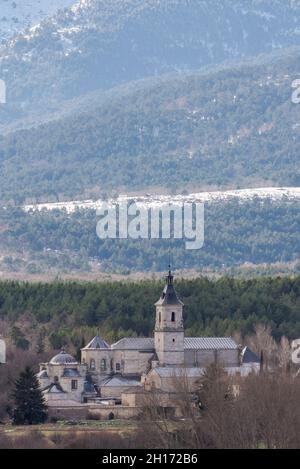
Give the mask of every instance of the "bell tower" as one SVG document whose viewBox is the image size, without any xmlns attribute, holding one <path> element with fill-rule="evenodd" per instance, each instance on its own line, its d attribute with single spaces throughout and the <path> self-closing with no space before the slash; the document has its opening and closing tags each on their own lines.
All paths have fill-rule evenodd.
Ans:
<svg viewBox="0 0 300 469">
<path fill-rule="evenodd" d="M 155 349 L 160 366 L 179 366 L 184 364 L 184 339 L 183 316 L 183 304 L 178 297 L 173 283 L 174 279 L 170 268 L 166 280 L 166 285 L 159 300 L 155 303 L 156 311 L 156 320 L 154 334 Z"/>
</svg>

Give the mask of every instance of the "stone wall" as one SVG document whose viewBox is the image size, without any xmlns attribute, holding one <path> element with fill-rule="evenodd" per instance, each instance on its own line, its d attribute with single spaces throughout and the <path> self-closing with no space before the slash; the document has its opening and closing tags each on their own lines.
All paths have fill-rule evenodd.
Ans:
<svg viewBox="0 0 300 469">
<path fill-rule="evenodd" d="M 202 369 L 198 368 L 198 369 L 195 368 L 196 373 L 192 373 L 191 375 L 183 368 L 179 373 L 175 374 L 176 367 L 174 369 L 174 374 L 163 376 L 160 375 L 157 369 L 153 369 L 147 376 L 145 380 L 145 387 L 146 391 L 162 390 L 165 393 L 183 392 L 181 391 L 192 392 L 195 390 L 195 386 L 199 379 L 202 375 Z"/>
<path fill-rule="evenodd" d="M 121 370 L 121 374 L 126 376 L 135 375 L 142 375 L 147 369 L 149 365 L 149 359 L 153 356 L 153 352 L 141 352 L 137 350 L 113 350 L 113 360 L 116 371 L 117 362 L 120 366 Z"/>
<path fill-rule="evenodd" d="M 127 391 L 122 394 L 122 405 L 132 407 L 143 407 L 147 405 L 152 404 L 158 405 L 162 407 L 170 407 L 174 405 L 174 393 L 167 393 L 159 391 L 155 392 L 156 391 L 151 392 L 145 391 L 131 392 Z"/>
<path fill-rule="evenodd" d="M 202 350 L 192 349 L 188 350 L 186 349 L 184 353 L 185 361 L 185 365 L 193 367 L 205 367 L 213 363 L 218 362 L 222 366 L 239 366 L 239 350 Z"/>
<path fill-rule="evenodd" d="M 154 337 L 155 341 L 155 348 L 159 361 L 161 365 L 183 365 L 184 361 L 184 334 L 182 318 L 182 305 L 172 305 L 160 306 L 162 305 L 156 307 L 156 320 Z M 173 316 L 174 322 L 172 319 Z"/>
<path fill-rule="evenodd" d="M 112 413 L 115 419 L 132 419 L 137 418 L 141 412 L 141 408 L 139 407 L 118 406 L 112 405 L 96 405 L 68 406 L 62 406 L 56 407 L 49 406 L 48 411 L 48 418 L 62 419 L 73 420 L 108 420 Z"/>
<path fill-rule="evenodd" d="M 153 352 L 141 352 L 137 350 L 121 350 L 117 349 L 111 350 L 102 349 L 95 350 L 82 350 L 82 360 L 87 364 L 89 373 L 91 373 L 95 382 L 99 384 L 104 377 L 109 375 L 113 372 L 119 372 L 123 375 L 127 376 L 134 375 L 142 375 L 147 369 L 149 365 L 149 359 L 153 356 Z M 106 371 L 101 366 L 102 359 L 106 361 Z M 91 369 L 91 363 L 95 363 L 95 369 Z"/>
<path fill-rule="evenodd" d="M 85 378 L 80 376 L 78 377 L 72 377 L 74 378 L 66 377 L 61 377 L 59 381 L 60 384 L 65 392 L 68 393 L 68 398 L 71 399 L 81 402 L 82 400 L 82 395 L 84 390 L 84 386 Z M 77 381 L 77 389 L 72 389 L 72 381 Z"/>
<path fill-rule="evenodd" d="M 88 418 L 93 419 L 108 420 L 111 413 L 113 414 L 114 418 L 121 419 L 132 419 L 137 418 L 140 414 L 142 409 L 139 407 L 117 406 L 90 406 L 88 413 Z"/>
<path fill-rule="evenodd" d="M 179 366 L 184 364 L 184 331 L 155 331 L 155 344 L 158 348 L 156 351 L 161 365 L 177 365 Z"/>
<path fill-rule="evenodd" d="M 87 406 L 76 406 L 72 407 L 68 406 L 64 407 L 65 406 L 57 407 L 50 407 L 49 405 L 48 410 L 48 419 L 50 419 L 54 418 L 60 420 L 60 419 L 75 420 L 86 420 L 88 417 L 88 410 L 89 410 Z"/>
<path fill-rule="evenodd" d="M 111 364 L 112 352 L 107 349 L 87 349 L 81 351 L 81 361 L 87 365 L 89 372 L 95 372 L 99 374 L 105 375 L 111 373 Z M 95 369 L 92 368 L 91 364 L 93 359 L 95 365 Z M 105 360 L 105 370 L 102 364 L 102 360 Z"/>
<path fill-rule="evenodd" d="M 125 385 L 124 383 L 124 386 L 102 386 L 101 389 L 101 397 L 104 398 L 121 398 L 122 393 L 129 388 L 128 383 Z"/>
</svg>

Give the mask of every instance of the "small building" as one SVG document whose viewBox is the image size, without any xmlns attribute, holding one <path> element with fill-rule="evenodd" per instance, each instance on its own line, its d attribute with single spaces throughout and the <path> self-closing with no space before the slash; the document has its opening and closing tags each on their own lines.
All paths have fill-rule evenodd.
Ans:
<svg viewBox="0 0 300 469">
<path fill-rule="evenodd" d="M 68 354 L 67 354 L 63 348 L 60 353 L 54 356 L 49 363 L 44 363 L 40 365 L 40 371 L 37 375 L 47 403 L 50 401 L 73 400 L 77 402 L 83 402 L 84 398 L 85 386 L 87 379 L 86 366 L 77 362 L 75 358 Z"/>
<path fill-rule="evenodd" d="M 184 367 L 180 368 L 168 367 L 156 367 L 148 373 L 145 379 L 145 389 L 148 391 L 155 391 L 160 390 L 167 393 L 182 392 L 184 391 L 192 393 L 195 389 L 195 385 L 203 375 L 205 368 L 195 367 Z"/>
</svg>

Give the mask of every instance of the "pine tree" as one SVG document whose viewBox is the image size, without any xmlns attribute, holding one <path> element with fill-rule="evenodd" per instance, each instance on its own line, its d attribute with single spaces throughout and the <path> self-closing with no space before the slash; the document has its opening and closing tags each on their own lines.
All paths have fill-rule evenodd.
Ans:
<svg viewBox="0 0 300 469">
<path fill-rule="evenodd" d="M 15 389 L 12 396 L 14 398 L 15 406 L 13 413 L 13 420 L 14 424 L 19 425 L 25 424 L 30 425 L 42 423 L 47 419 L 47 407 L 45 403 L 43 395 L 40 389 L 38 380 L 32 369 L 30 367 L 26 367 L 25 371 L 21 373 L 15 384 Z"/>
</svg>

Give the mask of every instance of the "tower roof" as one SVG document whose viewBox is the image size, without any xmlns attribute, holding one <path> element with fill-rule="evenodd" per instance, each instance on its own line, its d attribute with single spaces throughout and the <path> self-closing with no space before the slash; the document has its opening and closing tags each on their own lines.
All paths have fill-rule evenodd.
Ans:
<svg viewBox="0 0 300 469">
<path fill-rule="evenodd" d="M 106 341 L 102 339 L 99 335 L 96 335 L 83 349 L 83 350 L 90 349 L 108 349 L 109 347 L 109 346 Z"/>
<path fill-rule="evenodd" d="M 175 305 L 179 305 L 183 306 L 183 304 L 180 299 L 179 299 L 176 291 L 174 287 L 174 275 L 173 277 L 170 267 L 169 270 L 167 277 L 166 275 L 166 284 L 164 289 L 160 298 L 155 304 L 155 306 Z"/>
</svg>

